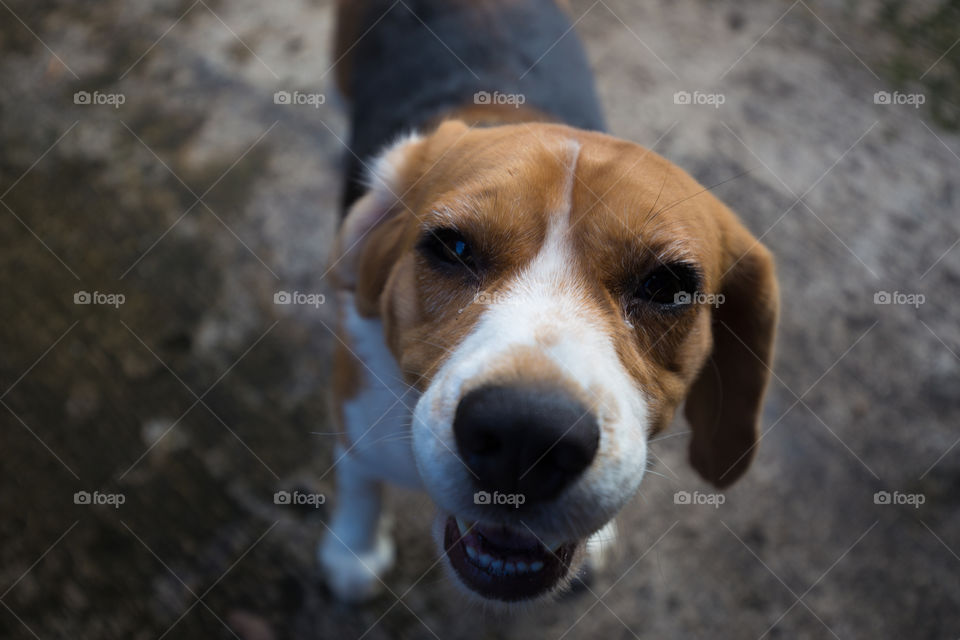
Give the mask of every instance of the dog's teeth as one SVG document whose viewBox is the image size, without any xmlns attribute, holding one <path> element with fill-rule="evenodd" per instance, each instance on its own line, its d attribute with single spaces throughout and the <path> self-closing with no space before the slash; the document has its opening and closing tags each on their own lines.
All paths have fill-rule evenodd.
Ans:
<svg viewBox="0 0 960 640">
<path fill-rule="evenodd" d="M 463 550 L 472 563 L 492 574 L 503 576 L 511 576 L 541 571 L 546 564 L 542 561 L 525 562 L 517 560 L 508 562 L 506 559 L 482 552 L 482 545 L 478 546 L 475 537 L 467 537 L 475 523 L 464 520 L 459 517 L 454 517 L 457 527 L 462 537 L 466 538 L 463 542 Z M 562 547 L 562 543 L 557 543 L 556 538 L 546 537 L 541 541 L 545 550 L 554 549 L 556 554 Z"/>
</svg>

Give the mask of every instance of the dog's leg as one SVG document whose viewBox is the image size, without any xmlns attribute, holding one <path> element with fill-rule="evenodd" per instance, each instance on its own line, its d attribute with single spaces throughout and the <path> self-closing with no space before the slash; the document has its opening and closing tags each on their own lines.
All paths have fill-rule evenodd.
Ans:
<svg viewBox="0 0 960 640">
<path fill-rule="evenodd" d="M 333 456 L 337 462 L 337 494 L 334 515 L 319 550 L 319 560 L 329 586 L 338 598 L 348 601 L 367 600 L 383 587 L 382 577 L 393 565 L 395 554 L 387 517 L 381 513 L 383 481 L 417 488 L 419 480 L 406 431 L 410 422 L 409 407 L 416 403 L 417 395 L 403 381 L 401 373 L 384 341 L 382 325 L 378 319 L 358 316 L 351 293 L 339 292 L 340 332 L 342 337 L 335 350 L 332 406 L 336 407 L 335 422 L 347 436 Z"/>
<path fill-rule="evenodd" d="M 329 587 L 340 600 L 354 602 L 370 599 L 383 588 L 382 577 L 394 565 L 395 549 L 389 530 L 388 518 L 382 513 L 382 483 L 368 475 L 348 452 L 345 456 L 341 451 L 336 455 L 343 456 L 337 466 L 338 491 L 334 515 L 319 549 L 319 560 Z"/>
</svg>

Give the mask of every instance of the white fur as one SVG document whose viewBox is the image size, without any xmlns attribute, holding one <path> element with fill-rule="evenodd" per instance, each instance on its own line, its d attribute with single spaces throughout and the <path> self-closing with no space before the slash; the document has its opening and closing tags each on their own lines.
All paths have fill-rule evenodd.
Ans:
<svg viewBox="0 0 960 640">
<path fill-rule="evenodd" d="M 338 297 L 343 337 L 353 356 L 359 359 L 360 391 L 342 405 L 344 428 L 351 444 L 348 448 L 338 447 L 336 453 L 338 496 L 331 525 L 318 551 L 318 558 L 330 588 L 340 600 L 356 602 L 368 599 L 380 591 L 382 576 L 393 566 L 395 554 L 387 520 L 381 509 L 381 483 L 385 481 L 413 488 L 420 488 L 420 478 L 414 463 L 410 437 L 405 437 L 410 419 L 410 410 L 420 395 L 403 383 L 401 373 L 384 340 L 382 325 L 378 319 L 364 318 L 357 313 L 352 292 L 340 291 Z"/>
<path fill-rule="evenodd" d="M 597 572 L 601 571 L 606 568 L 612 556 L 617 542 L 618 537 L 615 520 L 610 520 L 602 529 L 591 536 L 586 543 L 587 559 L 588 564 L 591 570 Z"/>
<path fill-rule="evenodd" d="M 392 483 L 415 489 L 423 487 L 412 456 L 412 440 L 403 436 L 410 424 L 412 410 L 421 395 L 405 383 L 401 371 L 386 344 L 381 321 L 377 318 L 365 318 L 357 312 L 352 292 L 340 291 L 338 297 L 342 318 L 342 327 L 353 356 L 361 361 L 356 363 L 361 378 L 359 392 L 343 404 L 344 428 L 352 445 L 350 453 L 356 464 L 368 474 Z"/>
<path fill-rule="evenodd" d="M 336 507 L 332 521 L 318 549 L 318 560 L 329 587 L 340 600 L 354 602 L 366 600 L 377 594 L 383 586 L 382 577 L 392 568 L 395 558 L 395 548 L 389 532 L 389 521 L 381 511 L 381 482 L 367 474 L 362 468 L 358 467 L 350 454 L 338 448 L 340 459 L 337 469 L 338 491 Z"/>
</svg>

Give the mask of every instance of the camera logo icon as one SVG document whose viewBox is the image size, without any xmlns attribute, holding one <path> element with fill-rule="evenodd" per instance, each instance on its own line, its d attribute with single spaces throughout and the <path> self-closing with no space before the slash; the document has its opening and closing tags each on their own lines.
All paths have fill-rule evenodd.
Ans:
<svg viewBox="0 0 960 640">
<path fill-rule="evenodd" d="M 876 91 L 873 98 L 875 104 L 882 105 L 888 105 L 892 103 L 892 96 L 890 92 L 886 91 Z"/>
<path fill-rule="evenodd" d="M 274 504 L 279 505 L 303 507 L 304 506 L 311 507 L 318 510 L 326 501 L 326 496 L 321 493 L 308 493 L 297 490 L 291 491 L 280 490 L 274 493 Z"/>
<path fill-rule="evenodd" d="M 892 497 L 890 493 L 886 491 L 879 491 L 874 494 L 874 503 L 880 505 L 884 505 L 891 504 L 892 500 Z"/>
<path fill-rule="evenodd" d="M 491 504 L 491 494 L 486 491 L 479 491 L 474 493 L 474 503 L 478 505 L 487 505 Z"/>
<path fill-rule="evenodd" d="M 119 93 L 104 93 L 97 91 L 90 92 L 82 90 L 74 93 L 73 100 L 74 104 L 81 105 L 110 105 L 118 108 L 126 102 L 126 98 L 125 94 Z"/>
<path fill-rule="evenodd" d="M 286 291 L 279 291 L 274 293 L 274 304 L 278 304 L 285 305 L 291 304 L 292 300 L 291 294 Z"/>
<path fill-rule="evenodd" d="M 497 303 L 495 296 L 488 292 L 484 291 L 480 291 L 475 294 L 474 299 L 474 303 L 484 305 Z"/>
<path fill-rule="evenodd" d="M 290 92 L 281 90 L 274 93 L 273 99 L 275 104 L 282 105 L 286 105 L 291 104 L 291 96 Z"/>
<path fill-rule="evenodd" d="M 79 291 L 74 293 L 73 299 L 75 304 L 82 305 L 86 305 L 91 304 L 92 300 L 91 293 L 84 291 Z"/>
<path fill-rule="evenodd" d="M 690 304 L 692 301 L 692 295 L 688 292 L 677 292 L 674 297 L 674 304 Z"/>
<path fill-rule="evenodd" d="M 691 504 L 692 498 L 690 492 L 681 490 L 674 493 L 674 503 L 677 504 L 684 505 Z"/>
<path fill-rule="evenodd" d="M 479 91 L 474 94 L 474 103 L 478 105 L 486 105 L 492 103 L 492 97 L 490 92 L 484 91 Z"/>
<path fill-rule="evenodd" d="M 90 505 L 99 506 L 104 505 L 111 506 L 118 510 L 126 501 L 126 496 L 121 493 L 103 493 L 99 491 L 95 491 L 91 492 L 83 490 L 74 493 L 73 502 L 78 505 Z"/>
<path fill-rule="evenodd" d="M 674 104 L 681 105 L 687 105 L 691 104 L 691 94 L 687 91 L 676 91 L 673 96 L 673 100 Z"/>
<path fill-rule="evenodd" d="M 880 304 L 887 305 L 892 303 L 892 297 L 890 293 L 886 291 L 879 291 L 874 294 L 874 304 Z"/>
</svg>

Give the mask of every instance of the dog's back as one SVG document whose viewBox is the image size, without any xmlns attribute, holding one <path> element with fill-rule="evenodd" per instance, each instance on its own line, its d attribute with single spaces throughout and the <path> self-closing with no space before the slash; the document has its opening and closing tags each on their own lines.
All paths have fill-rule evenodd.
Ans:
<svg viewBox="0 0 960 640">
<path fill-rule="evenodd" d="M 565 11 L 552 0 L 340 0 L 334 57 L 340 90 L 350 102 L 351 132 L 343 211 L 363 193 L 364 166 L 375 153 L 403 133 L 430 127 L 444 117 L 458 117 L 472 124 L 499 124 L 523 121 L 556 121 L 584 129 L 603 130 L 604 124 L 587 59 Z"/>
</svg>

